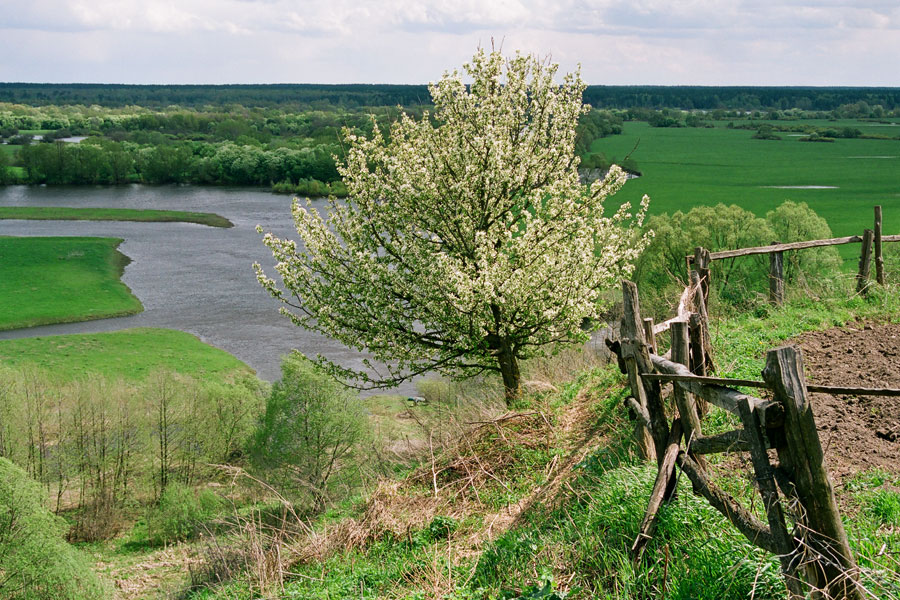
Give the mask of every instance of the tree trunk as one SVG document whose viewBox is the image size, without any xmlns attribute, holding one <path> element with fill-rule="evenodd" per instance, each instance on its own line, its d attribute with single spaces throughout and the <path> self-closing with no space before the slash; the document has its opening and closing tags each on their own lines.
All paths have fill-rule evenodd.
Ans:
<svg viewBox="0 0 900 600">
<path fill-rule="evenodd" d="M 517 359 L 511 346 L 508 342 L 503 341 L 497 356 L 505 390 L 505 397 L 507 406 L 509 406 L 518 398 L 521 379 L 521 375 Z"/>
</svg>

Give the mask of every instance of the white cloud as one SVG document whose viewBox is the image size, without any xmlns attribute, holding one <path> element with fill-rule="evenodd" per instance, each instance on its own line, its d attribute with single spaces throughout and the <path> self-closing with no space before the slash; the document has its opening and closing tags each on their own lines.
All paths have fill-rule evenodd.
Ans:
<svg viewBox="0 0 900 600">
<path fill-rule="evenodd" d="M 898 85 L 887 70 L 900 50 L 900 4 L 895 0 L 678 0 L 164 0 L 0 0 L 0 80 L 179 82 L 427 82 L 468 59 L 477 45 L 489 45 L 492 38 L 507 51 L 520 50 L 552 55 L 567 71 L 582 63 L 584 76 L 594 83 L 799 84 Z"/>
</svg>

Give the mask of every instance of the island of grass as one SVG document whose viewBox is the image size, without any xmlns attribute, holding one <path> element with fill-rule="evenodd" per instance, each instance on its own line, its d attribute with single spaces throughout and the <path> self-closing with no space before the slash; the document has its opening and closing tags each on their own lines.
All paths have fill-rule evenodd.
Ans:
<svg viewBox="0 0 900 600">
<path fill-rule="evenodd" d="M 227 352 L 206 344 L 191 334 L 175 330 L 152 328 L 134 328 L 114 332 L 35 337 L 0 341 L 0 364 L 18 368 L 29 366 L 38 367 L 63 380 L 73 379 L 90 375 L 98 375 L 138 382 L 155 371 L 170 371 L 197 378 L 216 380 L 227 374 L 237 372 L 254 373 L 250 367 Z"/>
<path fill-rule="evenodd" d="M 228 228 L 233 227 L 233 223 L 220 215 L 209 213 L 166 210 L 111 208 L 34 207 L 0 207 L 0 219 L 49 220 L 127 221 L 148 222 L 181 222 L 194 223 L 213 227 Z"/>
<path fill-rule="evenodd" d="M 130 259 L 116 249 L 123 239 L 90 237 L 15 237 L 1 236 L 0 241 L 0 330 L 6 330 L 58 323 L 74 322 L 134 314 L 143 311 L 143 305 L 119 279 Z"/>
</svg>

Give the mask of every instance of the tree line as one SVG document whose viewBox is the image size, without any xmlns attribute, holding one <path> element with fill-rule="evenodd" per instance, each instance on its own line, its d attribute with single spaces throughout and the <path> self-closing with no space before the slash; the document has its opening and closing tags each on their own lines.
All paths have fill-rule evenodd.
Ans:
<svg viewBox="0 0 900 600">
<path fill-rule="evenodd" d="M 38 106 L 72 104 L 118 107 L 134 105 L 161 108 L 177 105 L 184 107 L 225 106 L 229 105 L 328 109 L 385 106 L 410 107 L 428 105 L 432 102 L 426 85 L 355 84 L 341 85 L 311 84 L 225 85 L 163 85 L 12 83 L 0 83 L 0 101 Z M 774 109 L 833 110 L 842 105 L 863 102 L 893 110 L 900 106 L 900 87 L 734 86 L 620 86 L 588 85 L 583 99 L 594 107 L 627 109 L 633 107 L 695 109 Z"/>
</svg>

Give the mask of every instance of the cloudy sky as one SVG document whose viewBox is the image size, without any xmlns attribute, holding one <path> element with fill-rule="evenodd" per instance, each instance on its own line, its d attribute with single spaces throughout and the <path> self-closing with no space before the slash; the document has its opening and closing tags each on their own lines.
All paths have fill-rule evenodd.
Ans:
<svg viewBox="0 0 900 600">
<path fill-rule="evenodd" d="M 0 81 L 152 83 L 426 83 L 468 59 L 477 46 L 502 42 L 504 51 L 521 50 L 550 56 L 568 72 L 580 62 L 584 79 L 591 84 L 798 85 L 900 86 L 900 0 L 177 0 L 0 0 Z"/>
</svg>

